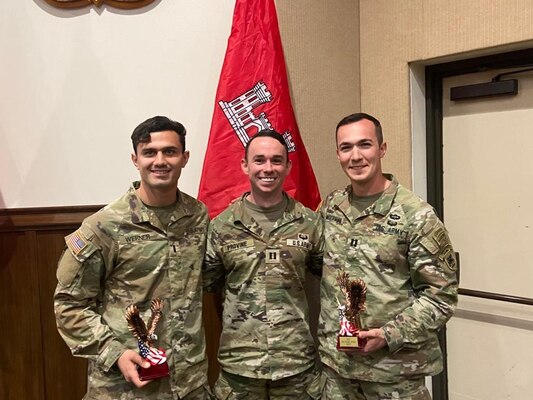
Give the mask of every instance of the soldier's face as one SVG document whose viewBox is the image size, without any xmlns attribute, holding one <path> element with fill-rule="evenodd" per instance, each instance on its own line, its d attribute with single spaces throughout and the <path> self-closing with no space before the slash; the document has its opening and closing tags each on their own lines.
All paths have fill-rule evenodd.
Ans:
<svg viewBox="0 0 533 400">
<path fill-rule="evenodd" d="M 282 185 L 291 168 L 291 162 L 287 158 L 285 147 L 281 143 L 274 139 L 269 137 L 260 137 L 251 141 L 248 151 L 247 157 L 241 161 L 241 166 L 244 173 L 248 175 L 251 185 L 252 195 L 256 196 L 261 195 L 280 195 L 282 191 Z"/>
<path fill-rule="evenodd" d="M 139 143 L 137 150 L 137 154 L 132 154 L 132 160 L 134 164 L 139 171 L 141 180 L 141 184 L 145 189 L 158 190 L 176 190 L 178 180 L 181 174 L 181 170 L 185 167 L 189 158 L 189 151 L 184 152 L 177 133 L 173 131 L 151 132 L 151 141 L 147 143 Z"/>
<path fill-rule="evenodd" d="M 377 178 L 381 178 L 382 174 L 381 160 L 384 156 L 386 152 L 386 143 L 379 144 L 375 131 L 375 127 L 371 121 L 364 119 L 363 120 L 340 127 L 337 132 L 337 156 L 343 170 L 353 183 L 359 186 L 371 185 Z"/>
</svg>

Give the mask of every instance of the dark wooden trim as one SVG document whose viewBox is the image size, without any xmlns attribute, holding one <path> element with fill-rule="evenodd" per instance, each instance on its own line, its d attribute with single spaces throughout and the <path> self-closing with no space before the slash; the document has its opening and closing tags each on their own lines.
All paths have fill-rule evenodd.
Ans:
<svg viewBox="0 0 533 400">
<path fill-rule="evenodd" d="M 476 290 L 459 288 L 458 293 L 462 295 L 480 298 L 493 300 L 513 303 L 520 304 L 529 305 L 533 306 L 533 298 L 522 297 L 513 295 L 496 293 Z"/>
<path fill-rule="evenodd" d="M 521 50 L 491 55 L 469 59 L 450 62 L 429 66 L 425 69 L 430 71 L 436 76 L 443 78 L 453 76 L 504 68 L 514 68 L 524 66 L 531 65 L 533 58 L 533 48 Z"/>
<path fill-rule="evenodd" d="M 156 0 L 87 0 L 44 0 L 49 4 L 54 7 L 65 9 L 72 9 L 81 8 L 89 6 L 94 6 L 99 7 L 105 4 L 115 8 L 124 9 L 132 9 L 141 8 L 150 4 Z"/>
<path fill-rule="evenodd" d="M 104 0 L 104 4 L 105 3 L 113 7 L 123 9 L 132 9 L 141 8 L 150 4 L 156 0 L 145 0 L 129 1 Z"/>
<path fill-rule="evenodd" d="M 427 193 L 428 201 L 435 209 L 440 218 L 444 221 L 443 196 L 443 179 L 442 128 L 442 100 L 443 96 L 442 85 L 444 78 L 452 76 L 485 71 L 495 69 L 521 67 L 533 63 L 533 49 L 522 50 L 439 64 L 426 67 L 425 75 L 426 91 L 426 139 Z M 446 343 L 446 330 L 444 327 L 439 333 L 439 340 L 444 356 L 444 369 L 442 373 L 434 377 L 432 387 L 434 400 L 448 400 L 447 348 Z"/>
<path fill-rule="evenodd" d="M 426 68 L 425 80 L 426 84 L 426 159 L 427 181 L 427 195 L 428 203 L 434 207 L 438 216 L 443 220 L 443 179 L 442 174 L 443 170 L 442 151 L 442 77 L 438 76 L 433 68 Z"/>
<path fill-rule="evenodd" d="M 86 206 L 46 207 L 26 208 L 0 209 L 0 232 L 9 232 L 33 230 L 47 230 L 61 228 L 75 228 L 80 225 L 84 218 L 94 213 L 103 207 L 102 205 L 88 205 Z"/>
<path fill-rule="evenodd" d="M 68 9 L 82 8 L 93 4 L 91 0 L 79 0 L 65 1 L 49 0 L 45 0 L 45 2 L 52 6 L 57 8 Z"/>
<path fill-rule="evenodd" d="M 45 384 L 43 362 L 43 350 L 42 338 L 40 296 L 39 297 L 40 287 L 39 281 L 34 277 L 37 277 L 39 272 L 36 263 L 30 261 L 37 260 L 38 255 L 36 249 L 37 235 L 35 231 L 25 231 L 25 245 L 27 248 L 28 259 L 30 260 L 27 266 L 27 271 L 33 278 L 26 281 L 33 295 L 26 299 L 27 311 L 31 316 L 32 325 L 30 326 L 31 332 L 38 333 L 31 335 L 31 340 L 30 344 L 32 364 L 34 371 L 32 374 L 36 389 L 39 391 L 39 398 L 45 399 Z"/>
</svg>

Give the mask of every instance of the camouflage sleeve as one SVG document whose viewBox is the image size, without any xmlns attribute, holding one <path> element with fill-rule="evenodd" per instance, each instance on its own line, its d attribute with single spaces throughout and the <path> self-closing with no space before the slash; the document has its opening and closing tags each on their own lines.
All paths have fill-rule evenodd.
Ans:
<svg viewBox="0 0 533 400">
<path fill-rule="evenodd" d="M 319 277 L 322 275 L 323 256 L 324 248 L 324 223 L 321 214 L 315 213 L 315 218 L 314 223 L 316 227 L 315 232 L 314 245 L 310 253 L 310 259 L 309 268 L 310 272 Z"/>
<path fill-rule="evenodd" d="M 94 360 L 105 371 L 112 367 L 126 348 L 113 334 L 109 327 L 105 323 L 97 311 L 97 299 L 102 290 L 101 285 L 105 275 L 105 261 L 100 248 L 92 242 L 93 235 L 89 229 L 82 227 L 66 238 L 67 246 L 60 259 L 57 271 L 58 284 L 54 296 L 54 306 L 57 326 L 60 334 L 74 355 Z"/>
<path fill-rule="evenodd" d="M 328 201 L 330 197 L 329 195 L 326 199 L 321 201 L 316 210 L 316 212 L 319 216 L 321 220 L 323 225 L 324 225 L 324 222 L 327 206 Z"/>
<path fill-rule="evenodd" d="M 431 209 L 418 214 L 417 225 L 411 235 L 407 259 L 409 264 L 412 286 L 416 299 L 411 306 L 406 309 L 383 327 L 387 343 L 391 352 L 395 352 L 405 348 L 418 348 L 428 340 L 430 334 L 441 328 L 451 317 L 457 303 L 457 289 L 456 264 L 455 255 L 445 227 Z"/>
<path fill-rule="evenodd" d="M 206 248 L 206 253 L 204 259 L 202 272 L 203 288 L 205 292 L 221 292 L 225 283 L 225 271 L 219 247 L 217 244 L 217 240 L 218 234 L 214 226 L 213 221 L 209 226 L 208 230 Z"/>
</svg>

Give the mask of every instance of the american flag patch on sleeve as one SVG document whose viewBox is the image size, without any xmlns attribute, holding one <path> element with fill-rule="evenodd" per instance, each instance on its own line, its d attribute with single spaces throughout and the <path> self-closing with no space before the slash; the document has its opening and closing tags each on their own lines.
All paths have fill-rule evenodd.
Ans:
<svg viewBox="0 0 533 400">
<path fill-rule="evenodd" d="M 74 255 L 79 255 L 84 248 L 88 245 L 88 241 L 87 240 L 81 232 L 80 230 L 77 230 L 66 238 L 66 243 L 69 248 Z"/>
</svg>

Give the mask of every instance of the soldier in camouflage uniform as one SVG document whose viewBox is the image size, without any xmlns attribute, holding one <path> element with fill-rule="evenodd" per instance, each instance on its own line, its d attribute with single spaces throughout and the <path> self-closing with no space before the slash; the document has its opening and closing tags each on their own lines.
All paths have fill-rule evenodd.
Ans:
<svg viewBox="0 0 533 400">
<path fill-rule="evenodd" d="M 59 262 L 57 273 L 58 283 L 54 298 L 55 313 L 59 332 L 75 356 L 89 359 L 87 399 L 208 399 L 207 378 L 207 365 L 202 317 L 201 265 L 205 249 L 208 218 L 205 205 L 177 189 L 178 178 L 190 155 L 185 149 L 185 128 L 179 123 L 164 117 L 154 117 L 140 124 L 132 134 L 134 153 L 132 159 L 141 176 L 140 182 L 134 182 L 127 193 L 84 221 L 77 231 L 65 238 L 67 246 Z M 136 304 L 145 323 L 149 318 L 151 300 L 158 297 L 163 301 L 163 316 L 157 325 L 155 347 L 165 349 L 171 377 L 148 381 L 140 381 L 137 367 L 149 367 L 149 363 L 139 355 L 137 341 L 129 331 L 125 317 L 126 307 Z"/>
<path fill-rule="evenodd" d="M 249 177 L 252 191 L 245 194 L 210 223 L 204 267 L 204 289 L 213 292 L 224 291 L 222 330 L 218 357 L 222 370 L 214 389 L 218 399 L 310 399 L 307 390 L 313 380 L 320 378 L 315 370 L 315 346 L 310 332 L 308 304 L 305 292 L 307 270 L 320 275 L 322 261 L 321 244 L 321 220 L 318 215 L 290 197 L 281 188 L 291 166 L 286 143 L 281 135 L 275 131 L 265 130 L 256 134 L 247 145 L 242 163 L 243 170 Z"/>
<path fill-rule="evenodd" d="M 345 117 L 337 126 L 337 153 L 341 166 L 352 182 L 346 189 L 334 191 L 326 199 L 320 209 L 325 225 L 324 266 L 321 287 L 321 310 L 318 334 L 320 345 L 319 351 L 323 367 L 321 391 L 324 399 L 431 399 L 424 383 L 424 376 L 438 374 L 444 367 L 436 332 L 452 317 L 457 300 L 456 260 L 447 232 L 430 206 L 400 184 L 393 176 L 382 174 L 381 160 L 386 151 L 379 121 L 370 115 L 360 113 Z M 351 279 L 362 278 L 367 286 L 366 310 L 360 314 L 362 329 L 358 336 L 367 342 L 362 349 L 351 352 L 342 352 L 335 349 L 339 332 L 339 305 L 346 301 L 336 281 L 339 272 L 347 272 Z"/>
</svg>

